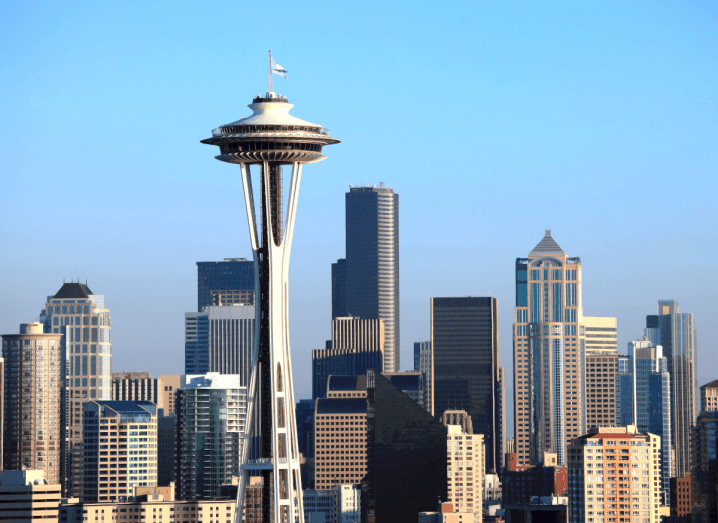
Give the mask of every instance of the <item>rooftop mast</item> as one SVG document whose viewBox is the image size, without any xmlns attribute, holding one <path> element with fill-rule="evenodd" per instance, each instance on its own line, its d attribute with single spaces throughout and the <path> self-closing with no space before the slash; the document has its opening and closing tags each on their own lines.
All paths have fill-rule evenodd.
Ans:
<svg viewBox="0 0 718 523">
<path fill-rule="evenodd" d="M 268 74 L 268 93 L 272 93 L 273 91 L 272 70 L 272 66 L 271 49 L 269 49 L 269 53 Z"/>
</svg>

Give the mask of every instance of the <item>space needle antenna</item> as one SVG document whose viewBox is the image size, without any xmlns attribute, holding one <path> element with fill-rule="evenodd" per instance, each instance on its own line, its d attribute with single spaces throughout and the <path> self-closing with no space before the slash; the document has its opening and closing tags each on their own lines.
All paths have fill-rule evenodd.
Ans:
<svg viewBox="0 0 718 523">
<path fill-rule="evenodd" d="M 271 49 L 269 49 L 269 53 L 268 74 L 268 93 L 272 93 L 273 91 L 272 67 Z"/>
</svg>

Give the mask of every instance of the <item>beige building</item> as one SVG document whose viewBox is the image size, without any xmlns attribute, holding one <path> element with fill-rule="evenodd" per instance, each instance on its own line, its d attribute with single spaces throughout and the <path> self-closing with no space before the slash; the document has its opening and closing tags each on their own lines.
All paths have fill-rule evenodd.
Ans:
<svg viewBox="0 0 718 523">
<path fill-rule="evenodd" d="M 367 409 L 366 394 L 366 376 L 341 376 L 343 381 L 353 380 L 353 386 L 337 387 L 333 385 L 334 378 L 328 382 L 327 398 L 316 399 L 314 420 L 315 446 L 315 490 L 328 490 L 338 484 L 359 484 L 367 471 L 366 443 L 367 439 L 366 416 Z"/>
<path fill-rule="evenodd" d="M 174 488 L 166 489 L 153 489 L 149 492 L 138 490 L 137 495 L 127 502 L 79 503 L 75 500 L 70 500 L 59 507 L 61 523 L 234 523 L 236 500 L 202 501 L 174 501 Z"/>
<path fill-rule="evenodd" d="M 67 373 L 66 401 L 64 417 L 61 475 L 64 494 L 69 497 L 80 497 L 82 493 L 83 460 L 82 423 L 83 406 L 89 400 L 111 400 L 111 361 L 112 353 L 110 312 L 105 306 L 104 296 L 93 293 L 85 283 L 65 283 L 54 296 L 49 296 L 41 317 L 46 333 L 62 334 L 62 356 L 65 360 Z"/>
<path fill-rule="evenodd" d="M 586 424 L 587 428 L 601 426 L 616 426 L 615 385 L 615 377 L 618 372 L 618 362 L 620 354 L 616 352 L 595 350 L 585 354 L 585 396 Z"/>
<path fill-rule="evenodd" d="M 126 501 L 133 495 L 136 487 L 156 487 L 158 474 L 157 467 L 157 412 L 154 403 L 141 401 L 91 401 L 84 405 L 84 484 L 82 502 L 109 502 Z"/>
<path fill-rule="evenodd" d="M 473 434 L 473 428 L 471 416 L 464 410 L 447 410 L 442 414 L 441 421 L 445 426 L 452 425 L 456 425 L 460 426 L 463 433 L 468 434 Z"/>
<path fill-rule="evenodd" d="M 660 523 L 660 437 L 647 433 L 638 433 L 635 426 L 625 427 L 600 427 L 574 440 L 569 446 L 569 523 L 599 522 Z"/>
<path fill-rule="evenodd" d="M 447 481 L 448 501 L 453 504 L 455 513 L 474 514 L 473 521 L 481 523 L 483 504 L 482 492 L 484 475 L 484 436 L 475 434 L 465 434 L 459 425 L 449 425 L 447 433 Z"/>
<path fill-rule="evenodd" d="M 701 412 L 718 411 L 718 380 L 714 380 L 700 387 L 700 392 Z"/>
<path fill-rule="evenodd" d="M 372 368 L 382 373 L 386 367 L 385 362 L 385 325 L 382 319 L 364 319 L 349 317 L 332 319 L 332 338 L 325 349 L 312 350 L 313 398 L 320 398 L 325 397 L 327 380 L 330 375 L 359 375 L 366 374 L 366 370 Z"/>
<path fill-rule="evenodd" d="M 617 319 L 613 317 L 592 317 L 584 316 L 586 352 L 615 352 L 618 350 L 617 341 Z"/>
<path fill-rule="evenodd" d="M 45 479 L 51 484 L 61 484 L 61 456 L 61 363 L 60 334 L 45 334 L 41 323 L 21 324 L 19 334 L 2 336 L 2 353 L 4 361 L 4 428 L 2 437 L 3 463 L 4 470 L 43 470 Z"/>
<path fill-rule="evenodd" d="M 161 378 L 153 379 L 149 372 L 120 372 L 116 373 L 112 373 L 112 401 L 148 401 L 154 403 L 157 407 L 158 411 L 166 408 L 164 400 L 166 396 L 163 393 L 164 383 Z"/>
<path fill-rule="evenodd" d="M 50 484 L 46 481 L 42 470 L 22 470 L 20 471 L 0 471 L 0 521 L 5 521 L 10 523 L 19 522 L 41 521 L 45 523 L 58 523 L 58 508 L 61 497 L 61 486 L 57 484 Z"/>
<path fill-rule="evenodd" d="M 159 375 L 157 379 L 162 381 L 162 389 L 160 392 L 163 397 L 162 401 L 165 409 L 164 415 L 167 416 L 176 412 L 176 392 L 181 386 L 181 375 Z"/>
</svg>

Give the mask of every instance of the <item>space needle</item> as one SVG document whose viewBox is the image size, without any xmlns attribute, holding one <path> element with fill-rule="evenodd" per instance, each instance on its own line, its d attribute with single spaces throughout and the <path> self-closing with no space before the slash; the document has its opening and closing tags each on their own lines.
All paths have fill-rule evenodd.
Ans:
<svg viewBox="0 0 718 523">
<path fill-rule="evenodd" d="M 326 158 L 322 153 L 323 146 L 339 143 L 322 126 L 299 119 L 289 114 L 292 107 L 287 98 L 273 92 L 272 73 L 287 73 L 272 61 L 270 52 L 269 58 L 268 91 L 263 95 L 257 95 L 249 106 L 252 115 L 214 129 L 211 137 L 200 142 L 220 147 L 216 160 L 240 165 L 251 244 L 254 258 L 256 319 L 252 371 L 249 382 L 246 429 L 243 436 L 235 522 L 242 523 L 248 476 L 261 474 L 263 481 L 261 519 L 266 523 L 304 523 L 304 517 L 288 326 L 288 269 L 303 164 L 318 162 Z M 252 185 L 251 165 L 259 166 L 259 207 L 255 206 L 255 196 Z M 283 169 L 285 165 L 289 174 L 285 209 L 283 193 Z"/>
</svg>

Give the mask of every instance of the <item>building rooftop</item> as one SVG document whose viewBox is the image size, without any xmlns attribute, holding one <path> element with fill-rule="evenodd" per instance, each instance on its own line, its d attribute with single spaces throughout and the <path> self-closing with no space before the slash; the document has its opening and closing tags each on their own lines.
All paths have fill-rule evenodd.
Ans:
<svg viewBox="0 0 718 523">
<path fill-rule="evenodd" d="M 701 390 L 708 388 L 718 388 L 718 379 L 716 380 L 714 380 L 700 387 Z"/>
<path fill-rule="evenodd" d="M 534 248 L 529 254 L 532 255 L 537 254 L 541 255 L 546 254 L 566 254 L 552 237 L 550 228 L 549 230 L 545 230 L 545 235 L 543 238 Z"/>
<path fill-rule="evenodd" d="M 366 375 L 361 375 L 357 376 L 353 375 L 330 375 L 327 387 L 327 392 L 346 391 L 366 391 L 367 388 L 366 383 Z"/>
<path fill-rule="evenodd" d="M 76 283 L 63 283 L 63 284 L 59 291 L 55 294 L 54 298 L 59 299 L 86 298 L 89 298 L 93 293 L 86 284 Z"/>
</svg>

